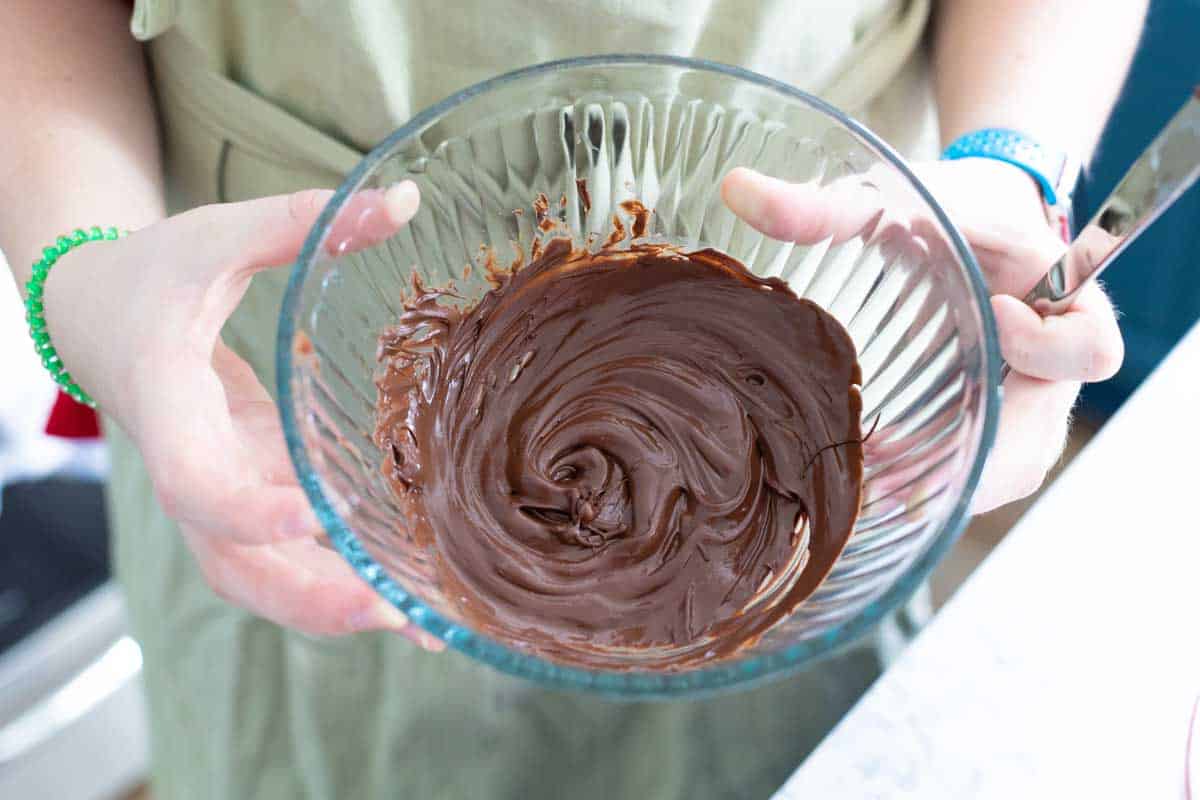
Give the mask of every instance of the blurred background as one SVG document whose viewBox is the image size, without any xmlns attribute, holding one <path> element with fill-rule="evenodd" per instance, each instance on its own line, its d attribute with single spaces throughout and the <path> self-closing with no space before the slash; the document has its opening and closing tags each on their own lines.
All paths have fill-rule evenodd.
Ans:
<svg viewBox="0 0 1200 800">
<path fill-rule="evenodd" d="M 147 764 L 146 734 L 139 682 L 141 655 L 128 635 L 120 598 L 110 581 L 102 486 L 106 465 L 102 444 L 51 440 L 41 432 L 55 392 L 28 344 L 22 308 L 10 280 L 0 280 L 0 503 L 0 797 L 111 798 L 139 792 Z M 1064 465 L 1144 379 L 1200 315 L 1200 192 L 1194 188 L 1122 256 L 1105 281 L 1119 311 L 1128 354 L 1117 378 L 1086 388 Z M 1076 220 L 1086 221 L 1126 168 L 1200 81 L 1196 39 L 1183 33 L 1200 31 L 1200 0 L 1153 0 L 1142 44 L 1125 88 L 1076 199 Z M 976 519 L 934 578 L 935 602 L 943 602 L 1000 540 L 1029 503 L 1025 501 Z M 1071 76 L 1063 76 L 1063 91 L 1071 91 Z"/>
</svg>

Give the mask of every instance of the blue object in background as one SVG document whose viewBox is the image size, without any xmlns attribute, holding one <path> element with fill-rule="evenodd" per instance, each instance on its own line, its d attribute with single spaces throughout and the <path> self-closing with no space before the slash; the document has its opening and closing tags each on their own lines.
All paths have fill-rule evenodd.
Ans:
<svg viewBox="0 0 1200 800">
<path fill-rule="evenodd" d="M 1085 387 L 1080 412 L 1091 417 L 1106 418 L 1121 404 L 1200 317 L 1200 186 L 1194 186 L 1113 264 L 1103 278 L 1121 316 L 1121 327 L 1126 343 L 1126 361 L 1115 379 Z M 1076 224 L 1085 223 L 1140 153 L 1200 82 L 1200 0 L 1152 0 L 1145 31 L 1126 83 L 1075 200 Z"/>
</svg>

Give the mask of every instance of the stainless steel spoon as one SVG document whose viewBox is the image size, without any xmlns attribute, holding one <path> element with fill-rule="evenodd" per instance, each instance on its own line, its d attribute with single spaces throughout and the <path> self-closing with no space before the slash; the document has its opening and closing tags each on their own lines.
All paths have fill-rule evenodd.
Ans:
<svg viewBox="0 0 1200 800">
<path fill-rule="evenodd" d="M 1200 87 L 1196 88 L 1188 100 L 1132 165 L 1093 217 L 1070 244 L 1067 250 L 1023 300 L 1043 316 L 1065 313 L 1084 285 L 1104 271 L 1121 252 L 1156 220 L 1177 198 L 1200 178 Z M 1007 376 L 1010 367 L 1005 362 L 1001 368 L 1001 381 Z"/>
</svg>

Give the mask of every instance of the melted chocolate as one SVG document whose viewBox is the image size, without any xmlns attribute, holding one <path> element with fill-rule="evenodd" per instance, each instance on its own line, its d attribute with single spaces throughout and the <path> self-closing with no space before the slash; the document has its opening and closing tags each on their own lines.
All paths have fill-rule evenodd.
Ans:
<svg viewBox="0 0 1200 800">
<path fill-rule="evenodd" d="M 387 456 L 384 470 L 403 503 L 412 533 L 435 554 L 444 589 L 466 621 L 489 637 L 558 661 L 583 666 L 667 668 L 733 655 L 791 613 L 820 583 L 842 550 L 858 513 L 862 484 L 860 371 L 851 339 L 835 319 L 776 280 L 756 278 L 738 262 L 714 250 L 687 252 L 662 244 L 606 242 L 598 253 L 573 248 L 567 239 L 553 239 L 524 267 L 494 275 L 495 287 L 471 308 L 461 308 L 452 290 L 415 289 L 399 322 L 381 336 L 377 441 Z M 644 211 L 631 223 L 635 232 L 646 230 Z"/>
</svg>

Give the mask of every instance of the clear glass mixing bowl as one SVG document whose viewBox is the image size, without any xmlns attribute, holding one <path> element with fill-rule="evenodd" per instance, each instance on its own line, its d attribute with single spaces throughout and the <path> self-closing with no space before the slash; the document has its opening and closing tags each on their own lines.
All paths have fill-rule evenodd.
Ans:
<svg viewBox="0 0 1200 800">
<path fill-rule="evenodd" d="M 522 70 L 471 87 L 417 115 L 367 156 L 340 187 L 310 234 L 284 296 L 277 341 L 278 394 L 287 442 L 299 476 L 332 542 L 362 577 L 418 625 L 481 662 L 542 684 L 626 696 L 684 696 L 749 683 L 796 668 L 854 639 L 907 599 L 959 535 L 996 426 L 999 403 L 996 336 L 983 280 L 971 253 L 937 204 L 901 159 L 868 130 L 816 98 L 742 69 L 670 57 L 612 56 L 556 62 Z M 852 536 L 826 581 L 789 617 L 733 660 L 677 672 L 578 669 L 537 658 L 475 632 L 459 618 L 443 593 L 433 559 L 413 543 L 380 468 L 382 456 L 373 440 L 377 335 L 399 314 L 401 294 L 416 269 L 427 287 L 454 282 L 470 298 L 489 289 L 481 268 L 462 274 L 486 244 L 505 257 L 515 242 L 527 251 L 537 231 L 529 206 L 538 192 L 567 200 L 558 217 L 582 243 L 590 232 L 606 233 L 618 203 L 633 196 L 654 209 L 650 234 L 686 246 L 712 246 L 731 254 L 759 274 L 781 276 L 801 295 L 817 301 L 845 325 L 858 347 L 863 373 L 863 429 L 877 427 L 866 446 L 863 508 Z M 842 241 L 804 245 L 768 239 L 732 216 L 719 197 L 719 181 L 734 166 L 749 166 L 780 179 L 844 188 L 845 203 L 868 199 L 886 212 L 886 220 Z M 357 193 L 386 187 L 406 177 L 416 181 L 422 193 L 421 211 L 404 230 L 368 250 L 350 254 L 327 245 L 330 229 Z M 575 180 L 586 179 L 591 208 L 583 209 Z"/>
</svg>

